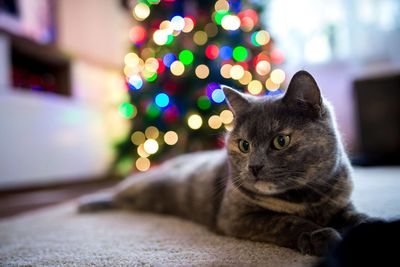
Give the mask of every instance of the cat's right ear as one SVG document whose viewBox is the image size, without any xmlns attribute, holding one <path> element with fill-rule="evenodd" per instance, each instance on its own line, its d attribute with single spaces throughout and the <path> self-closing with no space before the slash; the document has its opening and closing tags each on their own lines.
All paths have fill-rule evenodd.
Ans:
<svg viewBox="0 0 400 267">
<path fill-rule="evenodd" d="M 241 113 L 249 108 L 250 104 L 250 103 L 246 95 L 230 87 L 224 85 L 223 84 L 222 89 L 224 93 L 229 107 L 234 114 L 238 114 Z"/>
</svg>

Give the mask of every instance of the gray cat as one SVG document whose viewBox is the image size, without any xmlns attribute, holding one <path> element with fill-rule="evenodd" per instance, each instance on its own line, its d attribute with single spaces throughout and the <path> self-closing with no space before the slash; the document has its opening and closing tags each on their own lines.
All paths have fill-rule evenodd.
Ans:
<svg viewBox="0 0 400 267">
<path fill-rule="evenodd" d="M 367 216 L 356 212 L 350 200 L 352 190 L 351 167 L 336 129 L 334 115 L 327 101 L 321 97 L 320 91 L 313 77 L 307 71 L 300 71 L 294 75 L 284 96 L 273 96 L 256 97 L 244 94 L 227 87 L 223 89 L 235 117 L 233 130 L 226 136 L 226 150 L 193 153 L 176 157 L 147 172 L 133 175 L 103 195 L 82 199 L 79 210 L 83 212 L 111 208 L 124 208 L 176 215 L 205 225 L 217 233 L 255 241 L 270 242 L 282 246 L 296 249 L 305 254 L 321 255 L 334 243 L 341 239 L 341 233 L 346 229 L 367 220 Z"/>
</svg>

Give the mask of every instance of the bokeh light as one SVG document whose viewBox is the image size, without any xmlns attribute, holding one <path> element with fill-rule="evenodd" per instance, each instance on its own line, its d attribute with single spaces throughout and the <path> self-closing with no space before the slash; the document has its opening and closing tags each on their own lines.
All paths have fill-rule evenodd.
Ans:
<svg viewBox="0 0 400 267">
<path fill-rule="evenodd" d="M 197 66 L 195 70 L 195 72 L 196 76 L 200 79 L 204 79 L 208 77 L 210 72 L 208 66 L 204 64 L 200 64 L 202 65 Z"/>
<path fill-rule="evenodd" d="M 145 20 L 150 14 L 150 9 L 146 4 L 142 3 L 139 3 L 134 7 L 133 12 L 133 16 L 134 16 L 136 20 L 141 21 Z"/>
<path fill-rule="evenodd" d="M 149 157 L 151 155 L 145 151 L 144 146 L 144 142 L 138 146 L 137 149 L 137 153 L 140 157 L 145 158 Z"/>
<path fill-rule="evenodd" d="M 211 44 L 206 47 L 205 52 L 206 57 L 212 60 L 216 59 L 217 58 L 219 54 L 219 50 L 218 46 L 214 45 Z"/>
<path fill-rule="evenodd" d="M 218 27 L 213 23 L 208 23 L 204 28 L 204 30 L 209 38 L 215 37 L 218 33 Z"/>
<path fill-rule="evenodd" d="M 251 81 L 248 85 L 247 88 L 249 92 L 250 93 L 254 95 L 257 95 L 261 93 L 262 89 L 262 84 L 261 82 L 257 80 L 255 80 Z"/>
<path fill-rule="evenodd" d="M 192 19 L 188 17 L 184 17 L 185 25 L 183 29 L 181 30 L 186 33 L 187 33 L 192 31 L 194 27 L 194 23 L 193 19 Z"/>
<path fill-rule="evenodd" d="M 145 134 L 143 132 L 139 131 L 135 131 L 131 136 L 131 139 L 132 143 L 138 146 L 143 143 L 145 142 Z"/>
<path fill-rule="evenodd" d="M 219 116 L 221 120 L 224 124 L 229 124 L 233 122 L 234 117 L 233 113 L 229 110 L 223 110 L 220 114 L 220 116 Z"/>
<path fill-rule="evenodd" d="M 169 96 L 167 94 L 163 93 L 160 93 L 156 95 L 155 100 L 156 105 L 162 108 L 163 108 L 167 107 L 170 101 Z"/>
<path fill-rule="evenodd" d="M 169 131 L 167 132 L 166 132 L 164 136 L 164 140 L 167 145 L 175 145 L 178 141 L 178 134 L 174 131 Z"/>
<path fill-rule="evenodd" d="M 222 46 L 220 49 L 219 54 L 220 58 L 224 60 L 228 60 L 232 58 L 232 53 L 233 51 L 231 47 L 229 46 Z"/>
<path fill-rule="evenodd" d="M 280 84 L 277 84 L 272 81 L 271 78 L 268 78 L 265 83 L 266 88 L 270 91 L 276 91 L 278 88 L 279 90 Z"/>
<path fill-rule="evenodd" d="M 156 140 L 152 139 L 147 139 L 143 144 L 145 152 L 146 152 L 151 155 L 151 154 L 155 154 L 158 151 L 159 147 L 158 142 Z"/>
<path fill-rule="evenodd" d="M 228 11 L 229 9 L 229 5 L 228 1 L 224 0 L 219 0 L 215 3 L 214 7 L 216 11 Z"/>
<path fill-rule="evenodd" d="M 243 85 L 246 85 L 252 81 L 252 75 L 249 71 L 245 71 L 243 76 L 240 80 L 239 78 L 239 82 Z"/>
<path fill-rule="evenodd" d="M 221 26 L 226 30 L 234 31 L 235 30 L 239 29 L 241 21 L 240 21 L 239 17 L 238 17 L 234 15 L 227 15 L 223 17 L 221 21 Z"/>
<path fill-rule="evenodd" d="M 177 60 L 178 61 L 174 61 L 172 64 L 171 63 L 170 70 L 173 75 L 178 76 L 182 75 L 184 72 L 185 68 L 182 62 L 181 62 Z"/>
<path fill-rule="evenodd" d="M 216 103 L 221 103 L 225 100 L 225 96 L 223 92 L 223 90 L 219 89 L 217 89 L 213 91 L 211 96 L 212 100 Z"/>
<path fill-rule="evenodd" d="M 202 125 L 203 124 L 203 120 L 201 116 L 197 114 L 194 114 L 190 115 L 187 121 L 188 125 L 191 129 L 195 130 L 199 129 Z"/>
<path fill-rule="evenodd" d="M 166 53 L 163 58 L 163 62 L 165 66 L 170 67 L 173 62 L 176 61 L 177 58 L 176 57 L 173 53 Z"/>
<path fill-rule="evenodd" d="M 258 45 L 266 45 L 270 40 L 270 36 L 268 32 L 264 30 L 261 30 L 257 32 L 255 36 L 255 41 L 256 41 Z"/>
<path fill-rule="evenodd" d="M 206 110 L 210 108 L 211 107 L 211 103 L 208 97 L 206 96 L 200 96 L 197 100 L 197 104 L 198 108 L 202 110 Z"/>
<path fill-rule="evenodd" d="M 246 48 L 242 46 L 238 46 L 233 49 L 233 58 L 237 61 L 241 62 L 246 60 L 248 55 L 248 52 Z"/>
<path fill-rule="evenodd" d="M 150 160 L 147 158 L 146 158 L 141 157 L 136 160 L 135 165 L 137 169 L 138 170 L 142 172 L 147 171 L 150 167 Z"/>
<path fill-rule="evenodd" d="M 241 79 L 243 77 L 244 73 L 245 72 L 243 67 L 240 65 L 234 65 L 230 70 L 230 77 L 231 75 L 232 79 L 237 80 Z"/>
<path fill-rule="evenodd" d="M 179 16 L 175 16 L 171 19 L 171 23 L 173 30 L 178 31 L 182 31 L 185 26 L 185 21 L 183 17 Z"/>
<path fill-rule="evenodd" d="M 256 66 L 256 72 L 260 75 L 266 75 L 270 72 L 271 68 L 271 66 L 269 62 L 265 60 L 262 60 L 258 62 Z"/>
<path fill-rule="evenodd" d="M 169 36 L 165 30 L 156 30 L 153 35 L 153 39 L 156 44 L 160 46 L 161 46 L 167 43 L 168 39 L 168 35 Z"/>
<path fill-rule="evenodd" d="M 209 127 L 213 129 L 217 129 L 221 127 L 222 126 L 222 122 L 220 117 L 216 115 L 212 115 L 208 120 L 208 123 Z"/>
<path fill-rule="evenodd" d="M 276 84 L 280 84 L 284 82 L 285 78 L 285 72 L 282 70 L 280 69 L 276 69 L 271 72 L 270 77 L 271 81 Z"/>
<path fill-rule="evenodd" d="M 208 38 L 206 32 L 202 31 L 198 31 L 194 34 L 193 39 L 194 43 L 200 46 L 205 44 L 207 42 Z"/>
<path fill-rule="evenodd" d="M 142 26 L 138 25 L 133 27 L 132 27 L 129 33 L 130 40 L 136 45 L 138 45 L 144 42 L 145 39 L 147 34 L 145 28 Z"/>
<path fill-rule="evenodd" d="M 129 119 L 134 118 L 137 114 L 137 110 L 135 107 L 135 106 L 128 102 L 124 102 L 120 104 L 118 109 L 120 113 L 124 118 Z"/>
<path fill-rule="evenodd" d="M 183 50 L 179 53 L 179 57 L 178 55 L 180 61 L 185 65 L 190 65 L 193 61 L 194 57 L 192 52 L 189 50 Z"/>
<path fill-rule="evenodd" d="M 143 85 L 143 81 L 141 77 L 138 75 L 134 75 L 130 77 L 129 77 L 128 81 L 129 85 L 130 88 L 136 90 L 137 90 L 141 89 Z"/>
<path fill-rule="evenodd" d="M 230 75 L 230 71 L 232 67 L 232 65 L 230 64 L 226 64 L 222 65 L 222 66 L 220 70 L 220 73 L 223 78 L 229 79 L 231 77 Z"/>
<path fill-rule="evenodd" d="M 146 128 L 145 133 L 145 137 L 148 139 L 155 139 L 153 140 L 157 139 L 160 133 L 158 129 L 154 126 L 150 126 Z"/>
</svg>

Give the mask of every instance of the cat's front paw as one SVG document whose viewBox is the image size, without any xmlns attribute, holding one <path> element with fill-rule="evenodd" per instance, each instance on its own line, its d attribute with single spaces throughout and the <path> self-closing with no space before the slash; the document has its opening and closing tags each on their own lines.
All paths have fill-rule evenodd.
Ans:
<svg viewBox="0 0 400 267">
<path fill-rule="evenodd" d="M 327 227 L 328 228 L 323 228 L 310 232 L 302 233 L 298 240 L 298 249 L 304 254 L 314 255 L 321 256 L 327 252 L 333 245 L 342 239 L 339 233 L 335 229 Z"/>
</svg>

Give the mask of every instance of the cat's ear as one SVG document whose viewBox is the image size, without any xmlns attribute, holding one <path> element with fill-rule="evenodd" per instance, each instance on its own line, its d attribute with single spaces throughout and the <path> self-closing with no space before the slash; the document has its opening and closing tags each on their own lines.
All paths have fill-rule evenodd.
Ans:
<svg viewBox="0 0 400 267">
<path fill-rule="evenodd" d="M 249 108 L 250 104 L 250 103 L 246 95 L 230 87 L 223 85 L 222 88 L 227 100 L 228 105 L 234 114 L 238 114 L 245 110 Z"/>
<path fill-rule="evenodd" d="M 321 95 L 320 90 L 315 80 L 309 72 L 303 70 L 297 72 L 292 78 L 290 82 L 286 93 L 284 97 L 283 96 L 283 101 L 288 104 L 298 105 L 304 108 L 310 108 L 316 111 L 320 112 L 322 105 L 322 99 Z"/>
</svg>

